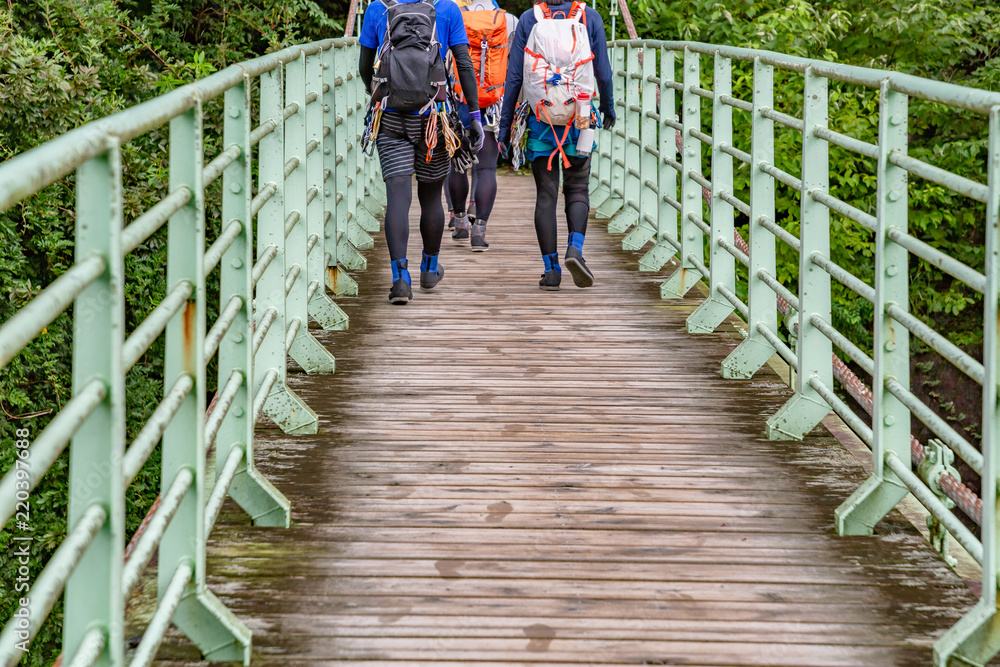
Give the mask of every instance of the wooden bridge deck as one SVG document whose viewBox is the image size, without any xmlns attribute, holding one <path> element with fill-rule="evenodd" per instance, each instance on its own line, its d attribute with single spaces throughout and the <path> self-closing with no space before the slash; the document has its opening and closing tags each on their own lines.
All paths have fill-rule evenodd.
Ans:
<svg viewBox="0 0 1000 667">
<path fill-rule="evenodd" d="M 747 382 L 720 379 L 719 363 L 736 342 L 731 335 L 692 336 L 684 333 L 684 320 L 700 299 L 663 303 L 655 290 L 662 276 L 642 275 L 600 224 L 592 223 L 585 253 L 598 278 L 594 289 L 576 290 L 568 276 L 561 293 L 544 293 L 535 286 L 541 268 L 532 226 L 532 179 L 506 176 L 490 228 L 491 252 L 475 255 L 446 239 L 441 258 L 447 277 L 433 293 L 418 292 L 409 307 L 391 307 L 386 300 L 388 264 L 381 238 L 363 277 L 361 298 L 341 301 L 351 316 L 351 332 L 315 334 L 337 354 L 337 376 L 293 377 L 292 384 L 321 417 L 319 435 L 288 437 L 275 430 L 260 433 L 260 467 L 293 502 L 291 530 L 252 528 L 236 510 L 225 513 L 214 535 L 209 567 L 212 588 L 254 631 L 255 665 L 292 667 L 325 664 L 474 664 L 897 665 L 928 664 L 933 643 L 976 599 L 899 515 L 882 524 L 876 538 L 839 538 L 832 531 L 832 511 L 863 478 L 860 466 L 828 433 L 819 429 L 802 443 L 770 443 L 763 434 L 763 420 L 780 406 L 789 391 L 770 369 Z M 160 651 L 160 665 L 197 664 L 197 652 L 175 632 Z M 419 259 L 419 237 L 413 229 L 410 255 Z"/>
</svg>

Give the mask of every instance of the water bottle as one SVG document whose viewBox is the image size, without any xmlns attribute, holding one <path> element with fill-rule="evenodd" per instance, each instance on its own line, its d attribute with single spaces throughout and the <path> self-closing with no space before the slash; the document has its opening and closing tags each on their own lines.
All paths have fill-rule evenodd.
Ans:
<svg viewBox="0 0 1000 667">
<path fill-rule="evenodd" d="M 578 92 L 576 102 L 575 127 L 578 129 L 583 130 L 590 127 L 591 107 L 591 97 L 589 93 L 583 92 Z"/>
</svg>

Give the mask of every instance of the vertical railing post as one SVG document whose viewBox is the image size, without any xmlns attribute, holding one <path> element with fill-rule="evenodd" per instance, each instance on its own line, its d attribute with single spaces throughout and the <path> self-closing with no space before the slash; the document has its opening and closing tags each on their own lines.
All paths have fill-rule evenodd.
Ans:
<svg viewBox="0 0 1000 667">
<path fill-rule="evenodd" d="M 264 408 L 268 416 L 286 433 L 316 433 L 318 417 L 286 384 L 286 346 L 285 268 L 284 201 L 285 182 L 284 175 L 284 67 L 280 65 L 260 76 L 260 123 L 275 122 L 275 129 L 261 140 L 258 146 L 258 196 L 273 191 L 269 199 L 263 203 L 257 216 L 257 258 L 272 252 L 276 254 L 256 284 L 256 304 L 254 396 L 266 382 L 271 386 Z"/>
<path fill-rule="evenodd" d="M 833 387 L 831 342 L 810 320 L 815 316 L 830 324 L 831 318 L 831 277 L 813 262 L 813 254 L 830 257 L 829 209 L 810 196 L 810 192 L 828 193 L 829 187 L 829 143 L 815 135 L 815 128 L 826 128 L 828 123 L 828 81 L 808 68 L 805 73 L 803 119 L 800 224 L 799 300 L 797 365 L 798 375 L 795 395 L 767 422 L 768 437 L 775 440 L 800 439 L 821 421 L 831 409 L 810 383 L 814 376 L 827 387 Z"/>
<path fill-rule="evenodd" d="M 351 120 L 349 137 L 352 147 L 353 166 L 350 171 L 350 175 L 355 181 L 355 197 L 352 211 L 353 215 L 348 228 L 348 235 L 353 245 L 360 250 L 374 248 L 374 241 L 368 234 L 379 232 L 380 224 L 369 210 L 369 206 L 378 209 L 377 205 L 369 200 L 369 173 L 366 167 L 366 157 L 361 150 L 361 141 L 364 128 L 364 114 L 367 96 L 358 68 L 358 57 L 352 59 L 350 86 L 352 91 Z M 352 48 L 351 52 L 357 56 L 357 48 Z"/>
<path fill-rule="evenodd" d="M 734 247 L 734 208 L 725 198 L 734 196 L 733 173 L 733 157 L 722 150 L 733 146 L 732 107 L 722 102 L 722 97 L 731 97 L 732 89 L 731 60 L 716 53 L 714 57 L 711 174 L 712 194 L 710 215 L 711 231 L 709 247 L 710 265 L 710 292 L 708 298 L 686 320 L 687 333 L 711 333 L 734 311 L 734 305 L 725 295 L 726 290 L 733 299 L 736 295 L 736 277 L 735 258 L 724 246 Z"/>
<path fill-rule="evenodd" d="M 330 188 L 331 192 L 329 204 L 332 214 L 326 226 L 327 244 L 327 285 L 336 295 L 358 295 L 358 285 L 345 270 L 347 265 L 356 264 L 357 258 L 363 259 L 346 238 L 348 204 L 347 197 L 347 164 L 346 159 L 347 133 L 345 128 L 346 90 L 345 78 L 348 55 L 347 47 L 335 47 L 329 50 L 326 60 L 329 65 L 327 78 L 331 87 L 328 92 L 329 108 L 326 120 L 332 130 L 326 139 L 331 150 L 328 160 L 331 170 Z"/>
<path fill-rule="evenodd" d="M 986 210 L 985 273 L 983 352 L 984 378 L 982 389 L 982 441 L 983 465 L 981 477 L 981 496 L 983 500 L 981 541 L 983 548 L 981 596 L 979 602 L 935 643 L 933 654 L 935 667 L 944 667 L 959 661 L 969 664 L 984 664 L 990 661 L 1000 647 L 1000 630 L 997 623 L 997 603 L 998 569 L 1000 565 L 1000 535 L 997 528 L 998 513 L 997 476 L 1000 471 L 998 457 L 1000 442 L 1000 406 L 998 402 L 998 383 L 1000 379 L 1000 333 L 997 326 L 1000 321 L 1000 105 L 990 109 L 987 163 L 988 194 Z"/>
<path fill-rule="evenodd" d="M 253 264 L 253 247 L 251 209 L 252 188 L 250 134 L 251 130 L 250 81 L 246 75 L 242 83 L 225 92 L 224 146 L 239 146 L 241 155 L 223 172 L 222 211 L 223 228 L 235 221 L 241 223 L 241 231 L 224 254 L 220 264 L 220 291 L 223 306 L 232 295 L 241 298 L 242 307 L 218 347 L 218 387 L 224 387 L 234 370 L 243 374 L 243 383 L 217 431 L 215 452 L 215 472 L 219 475 L 233 447 L 242 447 L 244 454 L 229 489 L 229 495 L 244 509 L 257 525 L 289 526 L 289 502 L 255 469 L 253 436 L 255 423 L 253 386 L 253 293 L 251 271 Z"/>
<path fill-rule="evenodd" d="M 170 192 L 185 188 L 191 192 L 190 202 L 171 217 L 168 226 L 167 291 L 184 281 L 193 285 L 192 295 L 183 309 L 172 318 L 166 328 L 165 387 L 170 388 L 177 377 L 187 375 L 194 380 L 194 385 L 167 427 L 162 438 L 161 493 L 166 493 L 175 477 L 184 469 L 194 472 L 194 480 L 167 527 L 159 545 L 158 589 L 161 602 L 179 567 L 192 567 L 193 575 L 172 619 L 209 660 L 250 662 L 250 632 L 208 589 L 206 584 L 205 467 L 206 451 L 204 435 L 206 384 L 204 354 L 206 293 L 203 266 L 205 238 L 203 179 L 202 108 L 199 100 L 193 108 L 173 118 L 170 124 Z"/>
<path fill-rule="evenodd" d="M 702 142 L 691 132 L 701 130 L 700 99 L 691 89 L 700 86 L 700 55 L 685 47 L 684 60 L 681 121 L 682 125 L 681 189 L 680 252 L 680 266 L 660 287 L 661 298 L 668 299 L 681 298 L 703 278 L 691 258 L 701 259 L 704 255 L 704 235 L 701 229 L 691 220 L 691 216 L 703 217 L 702 186 L 693 179 L 691 173 L 701 174 Z"/>
<path fill-rule="evenodd" d="M 677 151 L 673 124 L 677 123 L 675 91 L 672 86 L 675 82 L 674 50 L 664 47 L 660 51 L 659 83 L 658 164 L 658 186 L 655 245 L 639 260 L 640 271 L 658 271 L 676 254 L 678 245 L 677 234 L 677 218 L 679 204 L 677 198 Z"/>
<path fill-rule="evenodd" d="M 624 159 L 622 168 L 624 177 L 623 190 L 623 207 L 608 223 L 608 232 L 619 234 L 628 231 L 639 219 L 639 202 L 642 186 L 640 168 L 641 157 L 640 136 L 641 121 L 640 92 L 641 87 L 639 58 L 640 48 L 635 46 L 626 46 L 625 50 L 624 103 L 618 124 L 624 131 Z"/>
<path fill-rule="evenodd" d="M 97 253 L 107 262 L 105 272 L 82 292 L 75 301 L 73 323 L 73 395 L 96 378 L 105 386 L 105 399 L 80 426 L 70 445 L 68 528 L 70 532 L 95 504 L 106 512 L 105 522 L 66 583 L 63 632 L 63 653 L 68 657 L 74 656 L 91 627 L 98 626 L 104 634 L 104 649 L 96 664 L 105 667 L 123 665 L 124 603 L 122 593 L 122 554 L 125 536 L 125 506 L 122 465 L 125 448 L 125 403 L 122 352 L 124 337 L 124 273 L 121 240 L 123 217 L 120 151 L 116 138 L 108 137 L 106 151 L 82 164 L 77 170 L 76 239 L 75 253 L 77 262 Z"/>
<path fill-rule="evenodd" d="M 607 131 L 598 131 L 596 135 L 598 145 L 596 151 L 597 156 L 596 167 L 591 169 L 590 198 L 591 209 L 595 211 L 605 203 L 610 195 L 611 153 L 611 133 Z M 609 62 L 612 58 L 613 47 L 608 46 Z"/>
<path fill-rule="evenodd" d="M 656 237 L 659 191 L 658 180 L 659 170 L 659 155 L 657 137 L 657 110 L 656 97 L 658 90 L 656 79 L 658 49 L 654 47 L 643 47 L 640 86 L 641 95 L 640 148 L 641 153 L 639 165 L 640 177 L 639 217 L 638 224 L 623 241 L 623 248 L 630 250 L 639 250 Z M 639 268 L 643 271 L 643 263 L 640 259 Z"/>
<path fill-rule="evenodd" d="M 335 372 L 334 356 L 309 333 L 308 322 L 307 201 L 306 114 L 306 54 L 301 50 L 299 57 L 286 65 L 285 80 L 285 106 L 295 105 L 298 109 L 286 120 L 284 143 L 284 163 L 290 171 L 285 179 L 284 200 L 286 322 L 287 337 L 286 347 L 290 356 L 309 374 Z"/>
<path fill-rule="evenodd" d="M 625 92 L 625 77 L 620 74 L 624 72 L 625 48 L 617 45 L 612 48 L 611 55 L 612 78 L 615 101 L 616 117 L 616 127 L 608 132 L 610 136 L 609 177 L 609 197 L 595 210 L 595 217 L 599 219 L 610 219 L 623 205 L 624 189 L 624 161 L 626 142 L 624 129 L 625 119 L 624 103 L 623 99 Z"/>
<path fill-rule="evenodd" d="M 309 315 L 326 330 L 342 330 L 347 328 L 348 317 L 326 294 L 325 267 L 326 217 L 329 213 L 326 194 L 330 189 L 325 163 L 326 140 L 324 128 L 324 61 L 326 50 L 306 57 L 306 96 L 316 95 L 315 101 L 308 103 L 305 109 L 306 137 L 306 218 L 305 225 L 308 281 L 306 285 Z"/>
<path fill-rule="evenodd" d="M 357 159 L 355 121 L 355 72 L 357 67 L 356 50 L 352 48 L 344 48 L 337 56 L 337 66 L 338 76 L 342 81 L 338 104 L 336 125 L 338 153 L 338 193 L 342 193 L 343 197 L 338 205 L 338 248 L 340 264 L 348 270 L 364 270 L 368 263 L 351 241 L 352 236 L 356 237 L 358 231 L 363 232 L 355 219 L 357 208 Z"/>
<path fill-rule="evenodd" d="M 760 168 L 762 163 L 774 164 L 774 134 L 773 121 L 762 114 L 762 110 L 773 108 L 773 67 L 754 58 L 753 95 L 751 117 L 750 202 L 749 228 L 750 264 L 748 271 L 748 336 L 722 363 L 722 376 L 726 378 L 749 378 L 773 356 L 775 350 L 761 332 L 761 328 L 778 334 L 778 322 L 775 293 L 760 277 L 761 271 L 776 276 L 775 235 L 762 225 L 762 221 L 775 221 L 775 200 L 774 179 Z"/>
<path fill-rule="evenodd" d="M 885 388 L 886 381 L 892 379 L 909 389 L 909 331 L 888 314 L 887 309 L 892 304 L 909 311 L 908 251 L 889 238 L 890 226 L 906 233 L 908 216 L 907 171 L 889 162 L 891 153 L 906 154 L 908 138 L 908 99 L 906 95 L 892 90 L 883 80 L 880 97 L 875 246 L 874 359 L 872 433 L 872 474 L 836 511 L 836 528 L 841 535 L 872 534 L 874 525 L 892 509 L 909 491 L 886 464 L 886 456 L 895 455 L 910 468 L 910 414 L 907 408 Z"/>
</svg>

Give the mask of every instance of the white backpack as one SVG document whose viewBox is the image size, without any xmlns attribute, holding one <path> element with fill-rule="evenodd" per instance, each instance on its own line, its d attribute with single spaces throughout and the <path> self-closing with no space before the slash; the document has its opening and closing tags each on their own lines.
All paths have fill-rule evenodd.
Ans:
<svg viewBox="0 0 1000 667">
<path fill-rule="evenodd" d="M 563 18 L 554 17 L 545 3 L 535 4 L 533 9 L 537 22 L 526 41 L 523 71 L 523 91 L 532 111 L 538 119 L 551 125 L 569 125 L 574 117 L 577 95 L 582 92 L 593 97 L 596 85 L 593 64 L 593 55 L 585 22 L 585 2 L 574 2 L 568 15 Z"/>
</svg>

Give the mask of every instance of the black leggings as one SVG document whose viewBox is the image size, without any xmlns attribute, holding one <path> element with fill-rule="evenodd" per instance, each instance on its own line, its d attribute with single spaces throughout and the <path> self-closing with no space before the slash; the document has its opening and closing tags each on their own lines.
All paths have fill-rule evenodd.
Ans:
<svg viewBox="0 0 1000 667">
<path fill-rule="evenodd" d="M 498 143 L 494 132 L 486 132 L 483 146 L 478 155 L 478 163 L 473 166 L 473 183 L 477 222 L 485 224 L 489 218 L 497 196 L 497 181 L 496 172 L 499 155 Z M 469 193 L 468 173 L 457 173 L 453 171 L 448 178 L 448 187 L 450 203 L 457 216 L 464 214 Z"/>
<path fill-rule="evenodd" d="M 560 176 L 560 169 L 562 169 L 565 210 L 569 232 L 575 232 L 585 236 L 589 211 L 589 194 L 590 156 L 586 157 L 569 157 L 570 167 L 563 169 L 560 159 L 551 160 L 552 170 L 548 169 L 549 157 L 539 157 L 532 161 L 532 171 L 536 186 L 536 200 L 534 216 L 534 222 L 539 245 L 542 255 L 557 253 L 557 230 L 556 209 Z"/>
<path fill-rule="evenodd" d="M 409 233 L 409 211 L 412 200 L 411 175 L 393 177 L 386 180 L 386 191 L 385 234 L 391 260 L 406 258 Z M 421 210 L 420 227 L 424 253 L 431 256 L 439 254 L 444 226 L 444 213 L 441 201 L 443 180 L 426 183 L 417 183 L 418 198 Z"/>
</svg>

